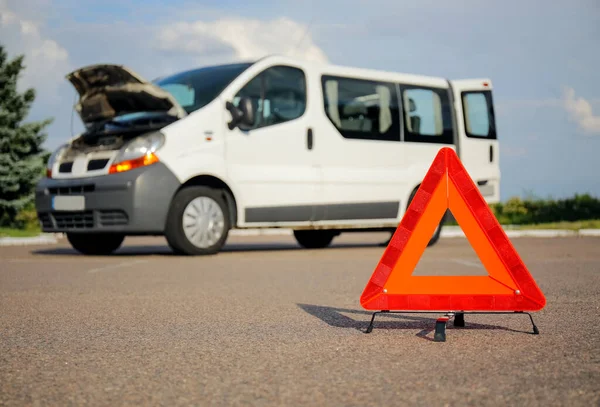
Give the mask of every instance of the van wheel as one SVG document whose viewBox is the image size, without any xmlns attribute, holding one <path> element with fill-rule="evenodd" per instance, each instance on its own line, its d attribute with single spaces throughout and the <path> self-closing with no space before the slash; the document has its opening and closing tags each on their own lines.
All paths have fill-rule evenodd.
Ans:
<svg viewBox="0 0 600 407">
<path fill-rule="evenodd" d="M 334 231 L 320 230 L 294 230 L 294 235 L 297 241 L 302 247 L 310 249 L 323 248 L 329 246 L 336 234 Z"/>
<path fill-rule="evenodd" d="M 432 246 L 437 243 L 439 239 L 441 234 L 441 230 L 446 218 L 446 214 L 445 213 L 441 220 L 436 228 L 432 237 L 428 243 L 428 247 Z M 389 239 L 384 243 L 383 243 L 378 246 L 387 247 L 389 244 L 393 236 L 397 229 L 392 229 L 394 230 L 390 231 L 391 235 Z M 408 201 L 407 208 L 411 205 L 410 204 L 416 193 L 417 189 L 415 189 L 412 193 Z"/>
<path fill-rule="evenodd" d="M 220 190 L 202 186 L 192 186 L 180 190 L 173 199 L 167 220 L 165 235 L 170 247 L 178 254 L 191 255 L 208 255 L 215 254 L 221 250 L 227 238 L 230 227 L 230 219 L 227 205 Z"/>
<path fill-rule="evenodd" d="M 103 233 L 67 233 L 67 238 L 72 247 L 79 252 L 86 255 L 109 255 L 118 249 L 124 241 L 125 236 L 121 234 Z"/>
<path fill-rule="evenodd" d="M 428 247 L 432 246 L 435 244 L 436 244 L 440 237 L 442 227 L 444 222 L 445 216 L 444 214 L 444 216 L 438 225 L 434 233 L 434 234 L 428 244 Z"/>
<path fill-rule="evenodd" d="M 442 228 L 446 218 L 446 214 L 444 214 L 440 222 L 436 228 L 432 237 L 428 243 L 427 247 L 430 247 L 437 243 L 440 237 L 441 231 Z M 414 197 L 416 195 L 417 189 L 415 189 L 412 193 L 410 197 L 408 202 L 407 207 L 408 208 Z"/>
</svg>

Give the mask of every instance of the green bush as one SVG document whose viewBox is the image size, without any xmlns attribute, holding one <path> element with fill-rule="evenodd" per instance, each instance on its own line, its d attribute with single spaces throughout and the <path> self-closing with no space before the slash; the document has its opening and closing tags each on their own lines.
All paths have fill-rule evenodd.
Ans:
<svg viewBox="0 0 600 407">
<path fill-rule="evenodd" d="M 18 229 L 27 230 L 36 230 L 40 228 L 40 226 L 36 210 L 34 204 L 30 204 L 18 213 L 15 219 L 13 226 Z"/>
<path fill-rule="evenodd" d="M 506 203 L 502 204 L 502 203 L 495 205 L 494 210 L 497 217 L 501 223 L 505 223 L 518 224 L 526 223 L 530 215 L 529 211 L 525 203 L 519 197 L 514 197 L 509 199 Z"/>
<path fill-rule="evenodd" d="M 23 54 L 10 59 L 3 45 L 0 45 L 0 227 L 14 227 L 19 224 L 26 225 L 31 224 L 31 210 L 27 210 L 33 201 L 36 183 L 43 175 L 49 154 L 42 146 L 47 137 L 45 129 L 52 121 L 51 119 L 34 122 L 25 122 L 36 97 L 35 89 L 20 90 L 19 82 L 26 67 Z M 21 214 L 20 220 L 16 219 Z"/>
<path fill-rule="evenodd" d="M 571 222 L 576 221 L 598 219 L 600 218 L 600 199 L 593 197 L 588 194 L 582 194 L 569 198 L 557 200 L 527 199 L 523 200 L 517 197 L 513 197 L 504 203 L 499 203 L 490 206 L 501 224 L 528 224 L 549 223 L 566 221 Z"/>
<path fill-rule="evenodd" d="M 581 195 L 577 194 L 573 197 L 559 200 L 532 198 L 522 199 L 518 197 L 513 197 L 504 202 L 491 204 L 490 207 L 500 224 L 528 225 L 546 223 L 569 222 L 592 220 L 600 219 L 600 199 L 593 197 L 588 194 Z M 451 215 L 447 215 L 448 225 L 456 225 L 456 222 Z"/>
</svg>

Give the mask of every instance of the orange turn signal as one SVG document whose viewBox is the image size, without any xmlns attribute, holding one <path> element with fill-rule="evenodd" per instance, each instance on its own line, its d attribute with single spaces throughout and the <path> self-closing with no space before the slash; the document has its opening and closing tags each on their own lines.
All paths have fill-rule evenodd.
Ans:
<svg viewBox="0 0 600 407">
<path fill-rule="evenodd" d="M 149 153 L 137 159 L 127 160 L 111 165 L 108 173 L 118 173 L 128 171 L 136 168 L 151 165 L 160 161 L 153 153 Z"/>
</svg>

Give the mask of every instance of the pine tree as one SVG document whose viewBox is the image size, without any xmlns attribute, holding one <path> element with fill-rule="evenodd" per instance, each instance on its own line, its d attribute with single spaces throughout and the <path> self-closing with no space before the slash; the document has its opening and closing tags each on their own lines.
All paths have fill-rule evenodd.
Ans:
<svg viewBox="0 0 600 407">
<path fill-rule="evenodd" d="M 17 83 L 21 72 L 25 67 L 23 63 L 25 57 L 21 54 L 9 61 L 3 46 L 0 44 L 0 226 L 14 226 L 16 217 L 18 213 L 33 202 L 35 186 L 45 171 L 45 164 L 49 154 L 41 147 L 47 136 L 42 130 L 51 123 L 53 119 L 48 119 L 40 122 L 22 123 L 27 116 L 35 97 L 35 89 L 28 89 L 20 94 L 17 89 Z"/>
</svg>

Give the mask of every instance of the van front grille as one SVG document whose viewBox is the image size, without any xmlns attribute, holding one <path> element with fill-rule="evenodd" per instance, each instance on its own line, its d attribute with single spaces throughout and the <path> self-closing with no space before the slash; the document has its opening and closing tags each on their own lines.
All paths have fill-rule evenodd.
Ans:
<svg viewBox="0 0 600 407">
<path fill-rule="evenodd" d="M 53 217 L 57 228 L 62 229 L 88 229 L 94 227 L 94 216 L 92 211 L 84 211 L 82 212 L 58 212 L 52 213 L 52 217 Z"/>
<path fill-rule="evenodd" d="M 96 227 L 112 227 L 125 226 L 130 222 L 127 213 L 121 210 L 89 210 L 87 211 L 44 212 L 39 214 L 39 219 L 44 229 L 52 229 L 54 228 L 64 230 L 75 230 L 90 229 Z"/>
<path fill-rule="evenodd" d="M 48 192 L 52 195 L 73 195 L 85 193 L 92 192 L 96 189 L 94 184 L 84 184 L 82 185 L 76 185 L 65 187 L 54 187 L 48 188 Z"/>
<path fill-rule="evenodd" d="M 120 226 L 128 224 L 128 218 L 126 213 L 120 210 L 104 210 L 99 212 L 99 219 L 100 225 L 105 227 L 112 226 Z"/>
<path fill-rule="evenodd" d="M 47 229 L 52 227 L 53 226 L 52 221 L 49 214 L 47 213 L 40 213 L 39 215 L 39 219 L 42 225 L 42 227 Z"/>
</svg>

